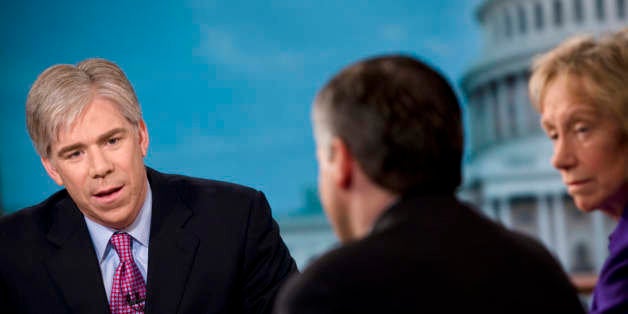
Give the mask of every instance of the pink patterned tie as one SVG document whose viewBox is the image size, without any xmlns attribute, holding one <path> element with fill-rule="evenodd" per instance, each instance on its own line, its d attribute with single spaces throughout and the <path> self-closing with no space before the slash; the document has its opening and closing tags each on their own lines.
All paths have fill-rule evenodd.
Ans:
<svg viewBox="0 0 628 314">
<path fill-rule="evenodd" d="M 146 293 L 145 282 L 137 266 L 134 261 L 131 251 L 131 237 L 126 233 L 116 233 L 111 236 L 110 242 L 120 259 L 120 263 L 115 272 L 112 287 L 110 299 L 110 308 L 112 314 L 126 314 L 144 312 Z"/>
</svg>

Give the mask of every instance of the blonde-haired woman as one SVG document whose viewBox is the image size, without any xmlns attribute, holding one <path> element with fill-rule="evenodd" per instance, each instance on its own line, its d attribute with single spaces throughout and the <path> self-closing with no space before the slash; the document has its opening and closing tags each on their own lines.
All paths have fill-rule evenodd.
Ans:
<svg viewBox="0 0 628 314">
<path fill-rule="evenodd" d="M 540 112 L 542 127 L 553 143 L 554 149 L 552 164 L 561 174 L 564 183 L 578 208 L 585 212 L 600 210 L 618 220 L 617 226 L 609 238 L 609 255 L 600 273 L 593 297 L 590 313 L 628 313 L 628 209 L 628 112 L 628 28 L 619 32 L 596 38 L 589 36 L 580 36 L 569 39 L 535 60 L 529 86 L 533 106 Z"/>
</svg>

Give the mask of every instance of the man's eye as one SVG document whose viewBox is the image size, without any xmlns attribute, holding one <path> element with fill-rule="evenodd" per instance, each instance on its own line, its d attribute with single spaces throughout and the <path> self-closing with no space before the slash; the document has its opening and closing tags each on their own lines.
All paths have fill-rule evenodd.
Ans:
<svg viewBox="0 0 628 314">
<path fill-rule="evenodd" d="M 114 137 L 109 139 L 108 138 L 107 144 L 112 145 L 116 144 L 121 140 L 120 137 Z"/>
<path fill-rule="evenodd" d="M 550 140 L 554 141 L 558 139 L 558 134 L 555 132 L 546 132 L 546 134 Z"/>
<path fill-rule="evenodd" d="M 75 151 L 71 152 L 66 155 L 66 159 L 73 159 L 77 158 L 81 155 L 81 151 Z"/>
</svg>

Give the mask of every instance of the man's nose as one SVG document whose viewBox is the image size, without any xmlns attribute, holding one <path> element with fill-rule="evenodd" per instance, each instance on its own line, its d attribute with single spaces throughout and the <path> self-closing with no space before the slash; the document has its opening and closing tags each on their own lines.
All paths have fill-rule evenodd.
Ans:
<svg viewBox="0 0 628 314">
<path fill-rule="evenodd" d="M 94 178 L 102 178 L 106 176 L 113 171 L 113 164 L 110 159 L 110 158 L 106 153 L 99 149 L 95 149 L 90 152 L 90 175 Z"/>
</svg>

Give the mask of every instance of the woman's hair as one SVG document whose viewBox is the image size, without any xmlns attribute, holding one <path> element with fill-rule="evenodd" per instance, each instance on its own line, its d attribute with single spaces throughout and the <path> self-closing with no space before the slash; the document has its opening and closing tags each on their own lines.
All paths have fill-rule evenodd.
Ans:
<svg viewBox="0 0 628 314">
<path fill-rule="evenodd" d="M 584 98 L 584 100 L 617 117 L 624 136 L 628 137 L 628 27 L 618 32 L 606 34 L 598 38 L 588 35 L 575 36 L 567 40 L 548 52 L 537 57 L 533 62 L 532 73 L 529 83 L 529 93 L 532 104 L 537 111 L 542 112 L 544 96 L 549 85 L 561 76 L 567 75 L 581 80 L 582 84 L 571 87 L 583 89 L 570 91 L 574 96 Z"/>
</svg>

